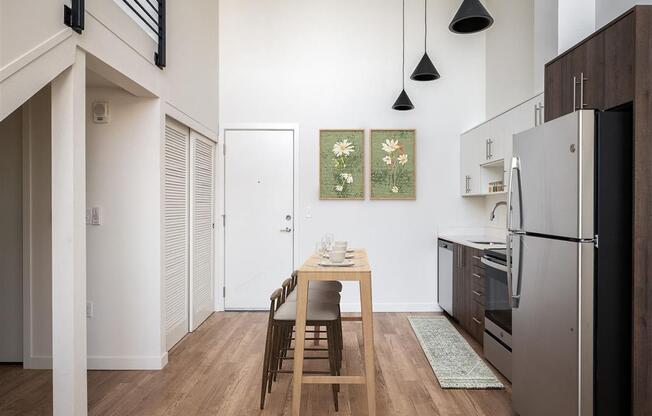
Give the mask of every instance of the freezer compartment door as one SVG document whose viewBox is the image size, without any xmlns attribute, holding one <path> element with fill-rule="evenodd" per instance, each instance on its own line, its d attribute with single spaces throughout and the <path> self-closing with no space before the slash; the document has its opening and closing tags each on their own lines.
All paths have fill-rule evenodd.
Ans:
<svg viewBox="0 0 652 416">
<path fill-rule="evenodd" d="M 582 317 L 582 313 L 590 315 L 591 308 L 593 246 L 589 244 L 522 235 L 511 234 L 508 238 L 512 253 L 511 259 L 512 293 L 518 300 L 513 307 L 512 359 L 513 407 L 520 415 L 535 416 L 564 415 L 570 416 L 580 414 L 580 390 L 586 398 L 590 398 L 592 387 L 590 379 L 579 374 L 591 374 L 591 368 L 580 368 L 588 364 L 580 356 L 591 359 L 591 316 Z M 583 293 L 588 296 L 586 304 L 582 305 Z M 588 340 L 586 346 L 581 343 L 584 339 Z M 582 331 L 586 336 L 580 337 Z"/>
<path fill-rule="evenodd" d="M 595 117 L 594 111 L 577 111 L 514 136 L 513 143 L 513 158 L 509 174 L 510 178 L 509 197 L 510 204 L 508 226 L 511 231 L 523 231 L 529 233 L 581 239 L 594 239 L 593 221 L 594 203 L 594 163 Z"/>
</svg>

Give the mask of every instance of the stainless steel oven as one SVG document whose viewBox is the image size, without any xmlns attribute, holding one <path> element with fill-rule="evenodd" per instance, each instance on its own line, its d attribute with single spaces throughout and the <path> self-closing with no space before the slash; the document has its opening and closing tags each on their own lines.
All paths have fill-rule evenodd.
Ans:
<svg viewBox="0 0 652 416">
<path fill-rule="evenodd" d="M 481 260 L 485 267 L 485 319 L 484 352 L 487 359 L 507 378 L 511 380 L 512 322 L 512 313 L 508 283 L 505 249 L 486 249 Z"/>
</svg>

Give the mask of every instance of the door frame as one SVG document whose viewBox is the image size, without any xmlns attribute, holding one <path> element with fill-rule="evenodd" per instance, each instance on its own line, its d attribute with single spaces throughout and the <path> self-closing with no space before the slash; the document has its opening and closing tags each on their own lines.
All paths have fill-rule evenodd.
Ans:
<svg viewBox="0 0 652 416">
<path fill-rule="evenodd" d="M 299 240 L 298 235 L 300 227 L 299 216 L 299 177 L 298 173 L 299 157 L 299 125 L 295 123 L 225 123 L 220 126 L 216 163 L 221 167 L 222 180 L 216 181 L 218 185 L 216 206 L 219 210 L 219 214 L 216 219 L 221 238 L 217 239 L 217 260 L 221 263 L 221 267 L 216 268 L 215 283 L 215 310 L 220 311 L 225 311 L 225 299 L 224 295 L 226 262 L 225 253 L 225 230 L 223 218 L 225 211 L 226 172 L 225 155 L 226 132 L 231 131 L 291 131 L 293 135 L 293 231 L 293 268 L 297 268 L 297 255 L 299 251 Z"/>
</svg>

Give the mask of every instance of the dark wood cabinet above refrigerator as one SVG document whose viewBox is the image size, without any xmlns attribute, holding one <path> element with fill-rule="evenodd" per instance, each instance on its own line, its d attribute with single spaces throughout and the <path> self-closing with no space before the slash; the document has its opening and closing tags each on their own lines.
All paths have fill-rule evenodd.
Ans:
<svg viewBox="0 0 652 416">
<path fill-rule="evenodd" d="M 632 101 L 634 96 L 634 85 L 633 81 L 635 17 L 635 13 L 630 13 L 606 26 L 546 65 L 545 72 L 545 95 L 546 109 L 545 120 L 548 121 L 580 109 L 588 109 L 607 110 Z"/>
</svg>

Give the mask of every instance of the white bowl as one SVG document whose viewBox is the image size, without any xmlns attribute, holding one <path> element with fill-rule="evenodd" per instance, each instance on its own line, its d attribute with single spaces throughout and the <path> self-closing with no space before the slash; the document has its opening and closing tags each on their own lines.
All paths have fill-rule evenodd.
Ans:
<svg viewBox="0 0 652 416">
<path fill-rule="evenodd" d="M 344 250 L 333 250 L 330 254 L 330 261 L 333 263 L 342 263 L 345 259 L 346 255 L 346 251 Z"/>
</svg>

